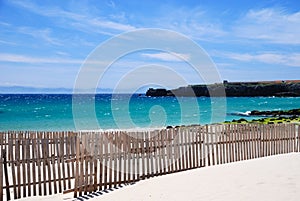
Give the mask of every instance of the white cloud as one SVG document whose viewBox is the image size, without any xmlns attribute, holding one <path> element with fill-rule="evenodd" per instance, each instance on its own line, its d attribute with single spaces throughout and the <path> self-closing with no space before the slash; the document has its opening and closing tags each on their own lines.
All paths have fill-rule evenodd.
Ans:
<svg viewBox="0 0 300 201">
<path fill-rule="evenodd" d="M 233 31 L 236 36 L 244 38 L 253 39 L 259 39 L 270 43 L 287 44 L 291 44 L 300 45 L 300 11 L 293 13 L 288 13 L 282 10 L 267 8 L 268 9 L 256 10 L 250 10 L 243 18 L 239 20 L 235 23 L 235 27 L 233 27 Z"/>
<path fill-rule="evenodd" d="M 173 53 L 175 52 L 169 53 L 164 52 L 160 53 L 143 53 L 142 56 L 145 57 L 149 58 L 156 59 L 164 61 L 174 61 L 179 62 L 185 60 L 189 60 L 190 58 L 191 57 L 187 54 L 183 54 Z"/>
<path fill-rule="evenodd" d="M 277 53 L 263 53 L 259 54 L 237 53 L 221 53 L 220 56 L 231 59 L 240 61 L 249 62 L 260 62 L 270 64 L 279 64 L 285 66 L 289 66 L 300 67 L 300 53 L 283 54 Z"/>
</svg>

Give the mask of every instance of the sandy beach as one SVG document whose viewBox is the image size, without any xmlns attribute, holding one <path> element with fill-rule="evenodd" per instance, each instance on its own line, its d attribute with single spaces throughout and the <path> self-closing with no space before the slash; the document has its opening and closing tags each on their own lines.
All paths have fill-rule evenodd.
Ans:
<svg viewBox="0 0 300 201">
<path fill-rule="evenodd" d="M 300 173 L 299 169 L 300 165 L 300 153 L 291 153 L 287 154 L 273 156 L 221 165 L 206 167 L 163 176 L 152 178 L 138 182 L 110 192 L 93 198 L 88 200 L 115 201 L 142 201 L 153 201 L 176 200 L 180 201 L 184 200 L 225 201 L 248 201 L 253 200 L 260 201 L 279 201 L 286 200 L 295 201 L 300 199 Z M 58 195 L 43 197 L 29 197 L 22 200 L 73 200 L 72 194 Z"/>
</svg>

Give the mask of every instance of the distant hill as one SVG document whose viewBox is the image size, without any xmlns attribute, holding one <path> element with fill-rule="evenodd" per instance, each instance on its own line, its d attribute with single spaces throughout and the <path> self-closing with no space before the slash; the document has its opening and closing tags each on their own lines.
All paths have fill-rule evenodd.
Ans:
<svg viewBox="0 0 300 201">
<path fill-rule="evenodd" d="M 14 86 L 0 86 L 0 93 L 3 94 L 31 94 L 29 93 L 36 94 L 40 93 L 51 94 L 69 94 L 73 93 L 73 89 L 71 88 L 46 88 L 32 87 Z M 112 93 L 113 90 L 108 88 L 99 88 L 98 90 L 97 88 L 97 93 Z"/>
<path fill-rule="evenodd" d="M 223 96 L 232 97 L 252 97 L 261 96 L 292 97 L 296 97 L 300 96 L 300 80 L 269 81 L 247 82 L 229 82 L 225 80 L 223 83 L 219 83 L 207 85 L 202 84 L 198 85 L 191 85 L 170 90 L 162 89 L 163 88 L 157 89 L 149 88 L 146 93 L 146 96 L 156 97 L 159 96 L 177 96 L 190 97 L 194 96 L 201 97 L 201 96 L 208 97 L 212 96 L 213 97 Z"/>
</svg>

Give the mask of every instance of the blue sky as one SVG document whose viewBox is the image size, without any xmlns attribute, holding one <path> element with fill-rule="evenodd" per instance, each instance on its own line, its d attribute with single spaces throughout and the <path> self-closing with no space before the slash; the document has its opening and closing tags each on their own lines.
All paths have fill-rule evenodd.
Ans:
<svg viewBox="0 0 300 201">
<path fill-rule="evenodd" d="M 10 1 L 2 0 L 0 4 L 0 86 L 19 86 L 56 88 L 60 87 L 72 88 L 81 66 L 85 59 L 97 46 L 115 35 L 141 28 L 159 28 L 172 30 L 184 34 L 196 42 L 209 54 L 216 65 L 222 79 L 233 81 L 298 79 L 300 74 L 300 1 L 278 1 L 274 0 L 264 1 L 257 0 L 249 1 L 163 1 L 116 1 L 111 0 L 91 1 L 68 1 L 52 0 L 36 1 L 14 0 Z M 131 66 L 152 63 L 171 66 L 185 65 L 163 52 L 146 52 L 132 54 L 115 64 L 115 73 L 123 73 Z M 112 88 L 119 77 L 108 77 L 106 82 L 99 87 L 103 88 Z M 189 84 L 202 82 L 193 78 L 193 71 L 182 71 L 191 77 Z"/>
</svg>

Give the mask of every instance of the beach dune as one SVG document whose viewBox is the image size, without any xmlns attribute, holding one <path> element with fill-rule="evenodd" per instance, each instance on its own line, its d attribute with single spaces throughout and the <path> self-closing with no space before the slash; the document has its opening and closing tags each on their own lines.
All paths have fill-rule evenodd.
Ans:
<svg viewBox="0 0 300 201">
<path fill-rule="evenodd" d="M 225 164 L 196 169 L 168 175 L 153 178 L 141 181 L 136 183 L 93 198 L 88 200 L 115 201 L 163 201 L 167 200 L 180 201 L 184 200 L 195 201 L 253 201 L 284 201 L 282 200 L 297 201 L 300 199 L 300 153 L 285 154 Z M 63 194 L 45 197 L 31 197 L 23 200 L 65 200 L 72 199 L 72 194 Z"/>
</svg>

